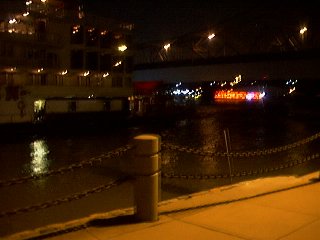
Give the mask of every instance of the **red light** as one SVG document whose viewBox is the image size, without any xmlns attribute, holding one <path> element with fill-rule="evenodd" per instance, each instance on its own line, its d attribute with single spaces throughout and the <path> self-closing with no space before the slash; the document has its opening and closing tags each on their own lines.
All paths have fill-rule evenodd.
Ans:
<svg viewBox="0 0 320 240">
<path fill-rule="evenodd" d="M 226 90 L 228 91 L 222 90 L 220 91 L 216 91 L 214 95 L 214 99 L 234 100 L 244 100 L 242 101 L 249 100 L 259 100 L 264 96 L 259 92 L 254 92 L 240 91 Z"/>
</svg>

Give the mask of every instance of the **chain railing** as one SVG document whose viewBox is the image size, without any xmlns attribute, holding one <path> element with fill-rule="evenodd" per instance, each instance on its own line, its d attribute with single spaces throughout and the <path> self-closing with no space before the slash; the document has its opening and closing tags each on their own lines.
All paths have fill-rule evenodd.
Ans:
<svg viewBox="0 0 320 240">
<path fill-rule="evenodd" d="M 264 168 L 260 168 L 255 170 L 243 171 L 229 174 L 207 175 L 202 174 L 194 175 L 177 174 L 171 173 L 162 173 L 162 177 L 164 178 L 179 179 L 185 179 L 206 180 L 217 179 L 230 178 L 245 177 L 262 175 L 263 174 L 270 173 L 282 170 L 300 165 L 316 159 L 319 159 L 320 155 L 319 153 L 317 153 L 304 158 L 304 159 L 292 161 L 275 167 Z"/>
<path fill-rule="evenodd" d="M 190 147 L 186 147 L 164 142 L 162 145 L 163 148 L 175 151 L 190 153 L 202 156 L 206 156 L 233 157 L 244 157 L 261 156 L 278 153 L 296 148 L 320 138 L 320 133 L 317 133 L 309 137 L 293 143 L 278 147 L 254 151 L 236 152 L 218 152 L 200 149 L 195 149 Z"/>
<path fill-rule="evenodd" d="M 0 218 L 13 216 L 18 214 L 31 212 L 48 208 L 81 199 L 93 194 L 102 192 L 108 190 L 121 184 L 128 180 L 134 179 L 135 183 L 135 189 L 134 193 L 138 219 L 143 220 L 154 221 L 158 219 L 158 211 L 157 207 L 158 195 L 158 186 L 159 164 L 158 157 L 160 142 L 160 137 L 157 135 L 141 135 L 134 138 L 135 150 L 134 154 L 136 158 L 138 157 L 142 161 L 132 161 L 134 164 L 127 162 L 134 170 L 126 168 L 122 174 L 123 176 L 104 185 L 98 186 L 86 191 L 80 192 L 60 198 L 36 204 L 7 211 L 0 212 Z M 28 181 L 32 179 L 36 180 L 41 178 L 59 174 L 63 174 L 86 166 L 90 166 L 97 162 L 101 162 L 103 159 L 121 155 L 134 147 L 133 145 L 127 145 L 123 147 L 101 155 L 98 157 L 62 168 L 50 171 L 40 176 L 34 177 L 26 177 L 18 179 L 13 179 L 1 182 L 3 186 L 11 186 Z M 148 164 L 150 159 L 154 164 Z M 142 165 L 141 162 L 147 163 Z M 145 195 L 147 190 L 147 198 Z"/>
<path fill-rule="evenodd" d="M 31 212 L 43 209 L 46 209 L 51 207 L 60 205 L 64 203 L 67 203 L 72 201 L 81 199 L 95 193 L 99 193 L 110 189 L 114 187 L 119 185 L 129 179 L 127 178 L 129 177 L 125 177 L 109 182 L 108 184 L 99 186 L 92 189 L 88 190 L 78 193 L 61 198 L 53 200 L 51 200 L 38 204 L 33 205 L 4 212 L 0 212 L 0 218 L 2 217 L 6 217 L 16 215 L 18 214 Z"/>
<path fill-rule="evenodd" d="M 238 157 L 261 156 L 277 153 L 295 148 L 316 140 L 320 137 L 320 132 L 309 137 L 293 143 L 278 147 L 254 151 L 224 153 L 226 152 L 218 152 L 179 146 L 165 142 L 161 144 L 164 149 L 166 149 L 205 156 Z M 230 178 L 254 176 L 270 173 L 300 165 L 320 158 L 320 153 L 315 153 L 302 159 L 284 163 L 276 167 L 269 167 L 252 170 L 237 172 L 227 174 L 209 175 L 204 174 L 188 175 L 162 172 L 161 177 L 172 179 L 194 179 L 198 180 Z M 94 158 L 54 170 L 49 171 L 43 174 L 34 176 L 29 176 L 2 181 L 0 181 L 0 187 L 7 186 L 11 186 L 33 180 L 37 180 L 46 177 L 67 173 L 84 167 L 93 166 L 97 163 L 101 163 L 104 159 L 119 156 L 133 149 L 133 145 L 127 145 Z M 130 178 L 126 176 L 112 181 L 107 184 L 96 187 L 95 188 L 57 199 L 4 212 L 0 212 L 0 217 L 7 217 L 15 215 L 49 208 L 55 206 L 84 198 L 92 194 L 102 192 L 110 189 L 121 184 Z M 151 159 L 155 160 L 153 154 L 158 153 L 158 138 L 153 135 L 146 135 L 144 136 L 135 138 L 137 146 L 134 153 L 136 157 L 143 159 L 147 162 Z M 146 170 L 141 170 L 146 164 L 141 165 L 141 161 L 133 161 L 137 164 L 133 171 L 135 173 L 139 183 L 145 183 L 145 178 L 149 178 L 153 180 L 152 186 L 158 186 L 157 177 L 153 176 L 159 173 L 159 169 L 154 170 L 153 167 L 159 164 L 157 159 L 150 169 Z M 154 195 L 150 201 L 150 210 L 146 217 L 142 211 L 141 219 L 157 219 L 157 214 L 155 199 L 159 198 Z M 138 206 L 142 209 L 145 203 L 142 203 Z M 146 136 L 150 142 L 146 145 Z M 151 146 L 156 148 L 151 151 Z M 129 174 L 131 170 L 127 170 Z M 166 133 L 161 136 L 166 136 Z M 147 176 L 145 171 L 148 171 Z M 144 188 L 140 187 L 141 191 Z M 143 152 L 149 153 L 144 154 Z"/>
<path fill-rule="evenodd" d="M 90 167 L 94 165 L 95 164 L 100 163 L 105 159 L 111 158 L 112 157 L 116 157 L 120 156 L 128 151 L 133 148 L 133 146 L 128 144 L 128 145 L 118 148 L 107 153 L 101 154 L 100 156 L 91 158 L 91 159 L 83 161 L 81 161 L 78 163 L 72 164 L 66 167 L 63 167 L 55 170 L 51 170 L 41 174 L 37 175 L 32 175 L 23 177 L 0 181 L 0 187 L 9 186 L 25 183 L 32 180 L 39 180 L 43 178 L 52 176 L 65 174 L 81 168 Z"/>
</svg>

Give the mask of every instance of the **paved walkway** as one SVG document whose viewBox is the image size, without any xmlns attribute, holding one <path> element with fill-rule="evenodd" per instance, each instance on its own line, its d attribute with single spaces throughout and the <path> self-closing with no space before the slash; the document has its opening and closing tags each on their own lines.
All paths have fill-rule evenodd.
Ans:
<svg viewBox="0 0 320 240">
<path fill-rule="evenodd" d="M 269 178 L 246 182 L 223 188 L 216 189 L 164 202 L 159 205 L 160 217 L 158 222 L 140 223 L 135 222 L 132 215 L 128 215 L 130 209 L 123 216 L 114 218 L 95 220 L 85 227 L 79 230 L 48 237 L 45 239 L 54 240 L 98 240 L 113 239 L 117 240 L 134 239 L 170 240 L 185 239 L 213 239 L 218 240 L 255 239 L 307 240 L 320 239 L 320 190 L 319 173 L 315 173 L 300 178 L 286 177 Z M 7 239 L 23 239 L 23 235 L 17 235 Z"/>
</svg>

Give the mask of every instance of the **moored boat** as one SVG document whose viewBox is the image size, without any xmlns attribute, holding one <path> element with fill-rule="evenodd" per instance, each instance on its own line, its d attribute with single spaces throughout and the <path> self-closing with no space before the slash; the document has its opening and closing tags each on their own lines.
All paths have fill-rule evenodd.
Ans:
<svg viewBox="0 0 320 240">
<path fill-rule="evenodd" d="M 9 12 L 1 13 L 0 32 L 0 124 L 15 123 L 31 123 L 41 121 L 52 116 L 61 116 L 65 114 L 116 113 L 126 111 L 128 98 L 133 94 L 131 79 L 133 67 L 133 52 L 130 48 L 132 24 L 120 22 L 88 14 L 76 6 L 65 6 L 63 1 L 57 0 L 44 1 L 43 0 L 26 1 L 25 6 L 13 13 Z"/>
</svg>

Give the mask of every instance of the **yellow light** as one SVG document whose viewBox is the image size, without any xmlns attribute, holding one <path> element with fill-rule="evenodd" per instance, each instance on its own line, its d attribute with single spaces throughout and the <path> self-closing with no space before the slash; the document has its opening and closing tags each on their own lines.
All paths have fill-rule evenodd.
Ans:
<svg viewBox="0 0 320 240">
<path fill-rule="evenodd" d="M 211 34 L 209 34 L 208 39 L 210 40 L 214 38 L 215 36 L 215 34 L 213 33 Z"/>
<path fill-rule="evenodd" d="M 296 88 L 294 87 L 289 89 L 289 94 L 290 94 L 296 90 Z"/>
<path fill-rule="evenodd" d="M 59 73 L 61 75 L 66 75 L 68 72 L 68 70 L 65 70 Z"/>
<path fill-rule="evenodd" d="M 37 69 L 38 74 L 39 73 L 43 71 L 45 69 L 41 68 L 39 69 Z"/>
<path fill-rule="evenodd" d="M 73 30 L 78 30 L 80 27 L 80 25 L 75 25 L 77 26 L 73 26 Z"/>
<path fill-rule="evenodd" d="M 83 75 L 85 77 L 89 75 L 90 73 L 90 71 L 86 71 L 88 72 L 84 72 Z"/>
<path fill-rule="evenodd" d="M 118 48 L 119 51 L 124 52 L 126 49 L 127 51 L 127 46 L 125 45 L 120 45 Z"/>
<path fill-rule="evenodd" d="M 38 111 L 44 109 L 45 105 L 45 100 L 38 100 L 34 102 L 34 111 Z"/>
<path fill-rule="evenodd" d="M 107 34 L 107 31 L 105 29 L 103 32 L 102 30 L 100 34 L 103 36 Z"/>
<path fill-rule="evenodd" d="M 109 73 L 105 73 L 102 75 L 104 79 L 106 77 L 109 76 Z"/>
<path fill-rule="evenodd" d="M 41 0 L 42 3 L 46 3 L 47 0 Z"/>
<path fill-rule="evenodd" d="M 31 164 L 31 170 L 32 170 L 34 174 L 41 174 L 46 172 L 48 168 L 48 156 L 49 152 L 47 144 L 44 140 L 36 140 L 30 144 L 31 152 L 30 154 L 32 159 Z"/>
<path fill-rule="evenodd" d="M 24 18 L 25 17 L 29 15 L 29 12 L 25 12 L 27 13 L 23 13 Z"/>
<path fill-rule="evenodd" d="M 306 26 L 305 28 L 304 26 L 301 30 L 300 28 L 300 34 L 303 35 L 307 30 Z"/>
<path fill-rule="evenodd" d="M 230 86 L 233 86 L 241 82 L 241 75 L 237 75 L 239 76 L 236 76 L 234 81 L 232 82 L 230 82 Z"/>
<path fill-rule="evenodd" d="M 167 51 L 168 51 L 168 50 L 171 46 L 171 44 L 169 43 L 167 44 L 165 44 L 163 48 Z"/>
<path fill-rule="evenodd" d="M 122 62 L 120 61 L 118 62 L 114 65 L 116 67 L 122 64 Z"/>
<path fill-rule="evenodd" d="M 26 5 L 28 6 L 32 4 L 32 1 L 26 1 Z"/>
<path fill-rule="evenodd" d="M 13 24 L 18 22 L 17 21 L 14 17 L 14 19 L 9 20 L 9 24 Z"/>
</svg>

